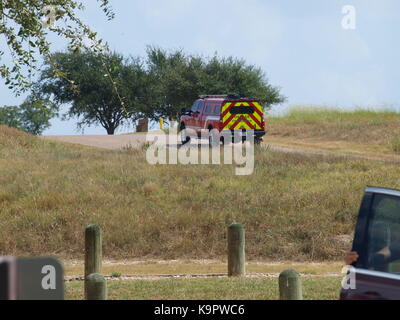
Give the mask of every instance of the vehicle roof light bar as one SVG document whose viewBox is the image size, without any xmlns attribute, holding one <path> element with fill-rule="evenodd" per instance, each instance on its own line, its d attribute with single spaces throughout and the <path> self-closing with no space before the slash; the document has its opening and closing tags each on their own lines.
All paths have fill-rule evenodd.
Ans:
<svg viewBox="0 0 400 320">
<path fill-rule="evenodd" d="M 225 94 L 223 95 L 202 95 L 198 96 L 202 99 L 209 98 L 216 98 L 233 99 L 241 99 L 245 97 L 243 95 L 235 94 Z"/>
</svg>

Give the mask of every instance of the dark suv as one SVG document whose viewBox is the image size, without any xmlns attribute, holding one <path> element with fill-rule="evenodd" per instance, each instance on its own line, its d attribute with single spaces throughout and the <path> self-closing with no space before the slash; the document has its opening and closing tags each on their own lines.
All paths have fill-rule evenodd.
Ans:
<svg viewBox="0 0 400 320">
<path fill-rule="evenodd" d="M 351 289 L 343 289 L 340 297 L 342 300 L 361 299 L 387 299 L 400 300 L 400 191 L 396 190 L 373 187 L 367 187 L 362 201 L 356 226 L 353 244 L 352 251 L 357 252 L 359 257 L 353 265 L 355 273 L 355 288 Z"/>
</svg>

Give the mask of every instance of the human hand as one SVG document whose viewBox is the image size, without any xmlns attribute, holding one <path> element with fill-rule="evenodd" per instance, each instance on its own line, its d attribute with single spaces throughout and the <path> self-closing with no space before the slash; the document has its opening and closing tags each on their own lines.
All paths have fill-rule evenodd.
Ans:
<svg viewBox="0 0 400 320">
<path fill-rule="evenodd" d="M 346 265 L 350 265 L 357 261 L 359 257 L 358 253 L 353 251 L 351 252 L 347 252 L 344 258 L 344 261 Z"/>
</svg>

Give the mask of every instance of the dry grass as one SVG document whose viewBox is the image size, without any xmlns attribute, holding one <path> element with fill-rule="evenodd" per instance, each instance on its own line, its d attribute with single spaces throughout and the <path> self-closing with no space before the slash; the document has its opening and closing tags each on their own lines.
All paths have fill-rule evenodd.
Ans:
<svg viewBox="0 0 400 320">
<path fill-rule="evenodd" d="M 37 144 L 37 139 L 31 135 L 22 131 L 2 125 L 0 125 L 0 149 L 11 148 L 15 148 L 21 150 L 21 148 L 26 149 L 33 147 Z"/>
<path fill-rule="evenodd" d="M 300 140 L 318 142 L 329 142 L 329 144 L 341 142 L 346 148 L 346 144 L 356 149 L 363 149 L 366 151 L 378 151 L 384 153 L 390 153 L 399 154 L 400 150 L 399 137 L 398 129 L 400 125 L 400 114 L 396 112 L 388 110 L 379 111 L 367 110 L 358 110 L 350 112 L 343 111 L 336 109 L 327 109 L 323 108 L 300 106 L 302 107 L 293 107 L 285 117 L 277 117 L 271 118 L 270 125 L 270 134 L 275 137 L 290 138 L 296 140 Z"/>
<path fill-rule="evenodd" d="M 400 174 L 396 165 L 360 160 L 348 160 L 341 158 L 295 154 L 257 150 L 254 175 L 248 176 L 235 176 L 233 166 L 184 166 L 180 165 L 150 166 L 145 159 L 145 149 L 131 149 L 116 151 L 102 150 L 40 140 L 1 126 L 0 152 L 0 254 L 37 255 L 53 254 L 60 257 L 83 258 L 83 228 L 90 223 L 98 223 L 104 229 L 104 255 L 110 258 L 201 259 L 224 259 L 226 252 L 226 227 L 235 220 L 243 223 L 246 229 L 247 256 L 251 260 L 267 260 L 312 261 L 341 259 L 344 250 L 350 247 L 344 236 L 352 233 L 363 189 L 367 185 L 400 187 Z"/>
</svg>

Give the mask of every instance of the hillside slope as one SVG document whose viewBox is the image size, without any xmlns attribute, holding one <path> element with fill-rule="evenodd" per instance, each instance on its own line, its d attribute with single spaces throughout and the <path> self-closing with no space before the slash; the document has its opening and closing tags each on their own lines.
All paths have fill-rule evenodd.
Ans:
<svg viewBox="0 0 400 320">
<path fill-rule="evenodd" d="M 370 185 L 400 187 L 400 174 L 397 165 L 331 156 L 322 156 L 257 150 L 254 175 L 248 176 L 235 176 L 233 165 L 197 165 L 187 166 L 179 165 L 151 166 L 146 162 L 145 149 L 105 150 L 41 140 L 8 128 L 0 127 L 0 255 L 17 254 L 41 255 L 54 254 L 64 257 L 81 258 L 83 253 L 83 230 L 88 223 L 97 223 L 104 229 L 104 255 L 111 258 L 155 258 L 159 259 L 206 258 L 226 258 L 226 226 L 237 220 L 245 225 L 247 253 L 250 260 L 328 260 L 341 258 L 343 250 L 347 250 L 364 187 Z"/>
<path fill-rule="evenodd" d="M 400 138 L 400 113 L 392 111 L 355 110 L 350 112 L 337 109 L 330 109 L 314 107 L 301 107 L 293 107 L 285 117 L 273 117 L 269 119 L 269 134 L 265 139 L 267 143 L 307 149 L 317 149 L 349 154 L 358 154 L 376 158 L 400 160 Z"/>
</svg>

